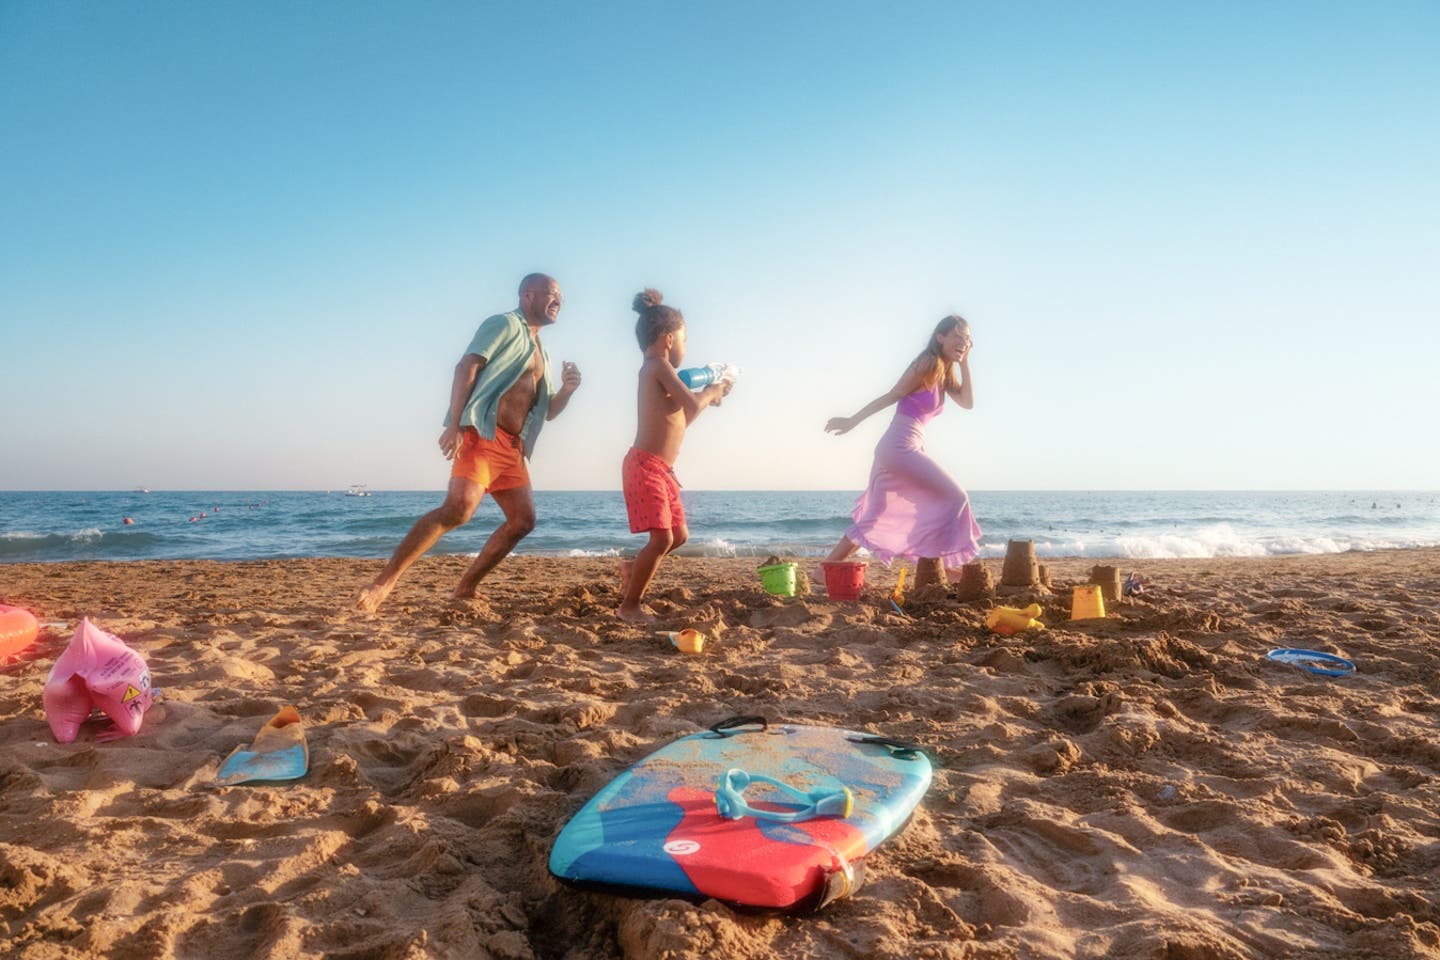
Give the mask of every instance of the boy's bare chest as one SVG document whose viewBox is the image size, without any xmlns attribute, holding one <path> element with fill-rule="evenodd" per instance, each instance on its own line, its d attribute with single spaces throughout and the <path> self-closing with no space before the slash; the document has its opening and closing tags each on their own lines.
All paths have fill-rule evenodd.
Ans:
<svg viewBox="0 0 1440 960">
<path fill-rule="evenodd" d="M 667 417 L 676 416 L 683 416 L 683 409 L 678 398 L 662 387 L 656 386 L 656 407 Z"/>
</svg>

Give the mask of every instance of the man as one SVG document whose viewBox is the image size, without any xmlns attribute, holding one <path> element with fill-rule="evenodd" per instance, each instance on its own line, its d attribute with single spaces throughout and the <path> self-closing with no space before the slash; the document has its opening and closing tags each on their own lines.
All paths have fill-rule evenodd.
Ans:
<svg viewBox="0 0 1440 960">
<path fill-rule="evenodd" d="M 457 598 L 474 598 L 479 582 L 534 528 L 535 512 L 527 462 L 544 422 L 559 416 L 582 381 L 577 365 L 566 361 L 563 366 L 561 388 L 553 393 L 549 357 L 540 341 L 540 329 L 555 323 L 563 300 L 557 281 L 545 274 L 529 274 L 521 281 L 519 309 L 484 320 L 455 369 L 446 426 L 439 439 L 440 450 L 453 464 L 445 503 L 417 521 L 375 580 L 359 592 L 354 605 L 363 612 L 373 612 L 385 600 L 404 571 L 447 532 L 468 522 L 487 490 L 504 514 L 504 522 L 496 529 L 462 577 L 453 594 Z"/>
</svg>

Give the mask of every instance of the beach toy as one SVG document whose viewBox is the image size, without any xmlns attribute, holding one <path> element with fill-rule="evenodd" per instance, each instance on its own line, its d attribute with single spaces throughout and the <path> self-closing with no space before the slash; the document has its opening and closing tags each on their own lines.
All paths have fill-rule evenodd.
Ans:
<svg viewBox="0 0 1440 960">
<path fill-rule="evenodd" d="M 1335 677 L 1346 676 L 1356 672 L 1356 667 L 1354 663 L 1338 656 L 1314 650 L 1299 648 L 1277 648 L 1269 651 L 1266 655 L 1268 659 L 1302 668 L 1320 676 Z"/>
<path fill-rule="evenodd" d="M 797 564 L 793 562 L 781 562 L 758 567 L 758 572 L 764 589 L 770 594 L 789 597 L 795 595 L 797 586 L 796 577 Z"/>
<path fill-rule="evenodd" d="M 866 563 L 862 561 L 848 561 L 830 562 L 822 562 L 827 593 L 832 599 L 843 600 L 854 600 L 859 598 L 864 587 Z"/>
<path fill-rule="evenodd" d="M 728 380 L 733 382 L 738 379 L 739 368 L 733 364 L 723 363 L 710 363 L 701 367 L 689 368 L 678 371 L 678 376 L 687 387 L 693 391 L 699 390 L 713 383 Z"/>
<path fill-rule="evenodd" d="M 19 607 L 0 605 L 0 656 L 7 656 L 15 654 L 29 646 L 35 639 L 38 634 L 38 622 L 32 613 Z"/>
<path fill-rule="evenodd" d="M 705 639 L 704 634 L 691 628 L 676 632 L 672 631 L 657 631 L 658 635 L 668 638 L 674 647 L 684 653 L 697 654 L 703 650 Z"/>
<path fill-rule="evenodd" d="M 771 909 L 806 910 L 854 893 L 864 881 L 864 859 L 887 839 L 904 829 L 932 781 L 929 755 L 916 745 L 842 728 L 768 723 L 754 716 L 731 718 L 670 743 L 624 770 L 575 814 L 552 843 L 548 868 L 558 879 L 610 891 L 626 888 L 661 897 L 707 898 Z"/>
<path fill-rule="evenodd" d="M 1106 616 L 1105 612 L 1104 599 L 1101 586 L 1097 584 L 1077 585 L 1073 590 L 1071 620 L 1102 618 Z"/>
<path fill-rule="evenodd" d="M 223 763 L 216 776 L 216 783 L 226 786 L 251 781 L 280 781 L 297 779 L 308 771 L 308 747 L 301 719 L 295 707 L 286 705 L 259 732 L 249 747 L 236 747 Z"/>
<path fill-rule="evenodd" d="M 715 793 L 716 808 L 721 817 L 730 820 L 740 820 L 747 816 L 754 818 L 787 823 L 801 822 L 823 816 L 848 817 L 854 808 L 854 797 L 849 788 L 844 786 L 834 789 L 819 788 L 807 791 L 802 791 L 772 777 L 749 773 L 739 768 L 730 768 L 722 777 Z M 753 807 L 745 801 L 743 794 L 753 784 L 765 784 L 775 788 L 781 795 L 781 802 L 798 802 L 798 808 L 777 809 Z"/>
<path fill-rule="evenodd" d="M 81 725 L 97 707 L 111 719 L 122 736 L 131 736 L 139 731 L 144 715 L 152 701 L 151 677 L 144 658 L 118 638 L 91 624 L 87 618 L 82 620 L 69 644 L 56 661 L 43 689 L 43 704 L 48 722 L 58 742 L 69 743 L 76 739 Z"/>
<path fill-rule="evenodd" d="M 889 603 L 892 609 L 899 615 L 906 618 L 910 618 L 900 605 L 903 602 L 904 596 L 903 590 L 908 568 L 902 566 L 899 571 L 896 584 L 889 597 Z"/>
<path fill-rule="evenodd" d="M 999 634 L 1007 636 L 1030 629 L 1045 629 L 1045 625 L 1038 619 L 1043 611 L 1039 604 L 1032 604 L 1023 609 L 1001 606 L 993 607 L 987 615 L 986 623 L 988 628 Z"/>
</svg>

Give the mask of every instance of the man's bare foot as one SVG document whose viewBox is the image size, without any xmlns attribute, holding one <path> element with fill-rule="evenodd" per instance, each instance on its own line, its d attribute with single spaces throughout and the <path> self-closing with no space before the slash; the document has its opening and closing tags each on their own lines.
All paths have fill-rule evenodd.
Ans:
<svg viewBox="0 0 1440 960">
<path fill-rule="evenodd" d="M 623 604 L 614 611 L 617 617 L 629 623 L 644 626 L 651 626 L 658 622 L 658 618 L 642 605 L 637 604 L 633 607 L 628 607 Z"/>
<path fill-rule="evenodd" d="M 352 602 L 354 609 L 364 613 L 374 613 L 388 596 L 392 588 L 390 587 L 371 584 L 360 590 Z"/>
<path fill-rule="evenodd" d="M 458 587 L 452 592 L 451 599 L 457 601 L 466 601 L 479 599 L 478 587 L 467 588 Z"/>
</svg>

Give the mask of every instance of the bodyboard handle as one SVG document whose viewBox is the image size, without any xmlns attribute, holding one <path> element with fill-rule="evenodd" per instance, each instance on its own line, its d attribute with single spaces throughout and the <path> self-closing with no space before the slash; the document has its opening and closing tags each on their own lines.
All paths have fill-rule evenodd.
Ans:
<svg viewBox="0 0 1440 960">
<path fill-rule="evenodd" d="M 852 736 L 845 738 L 852 743 L 879 745 L 885 747 L 894 758 L 901 760 L 915 760 L 917 754 L 932 759 L 929 750 L 920 744 L 874 735 L 868 735 Z"/>
<path fill-rule="evenodd" d="M 761 715 L 737 715 L 717 722 L 708 728 L 715 735 L 721 737 L 728 737 L 744 728 L 758 726 L 762 732 L 768 728 L 768 721 Z"/>
</svg>

